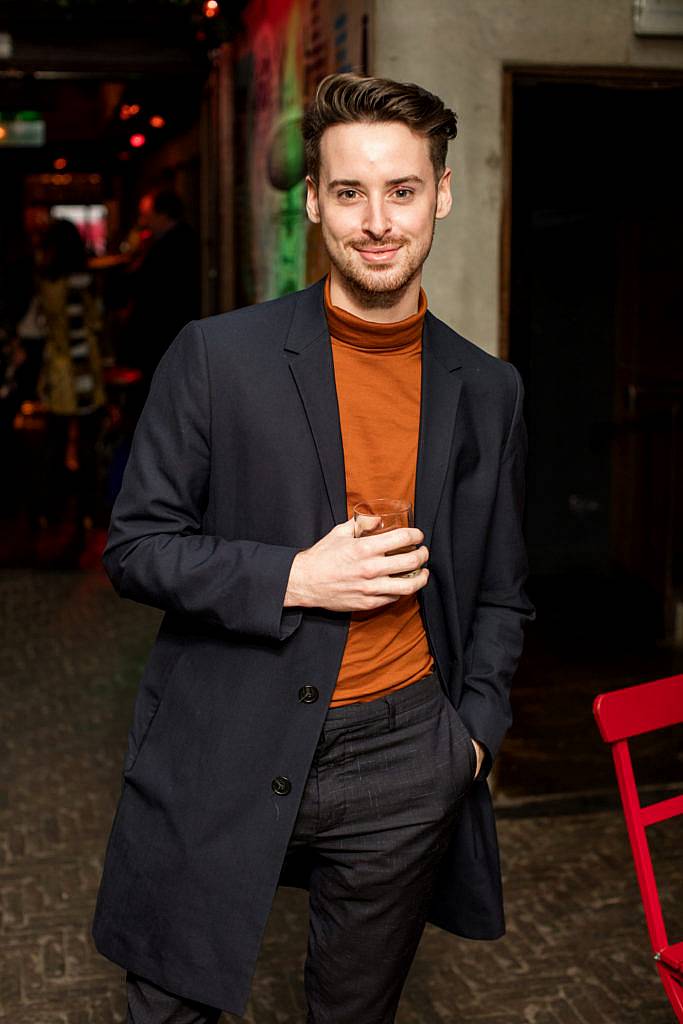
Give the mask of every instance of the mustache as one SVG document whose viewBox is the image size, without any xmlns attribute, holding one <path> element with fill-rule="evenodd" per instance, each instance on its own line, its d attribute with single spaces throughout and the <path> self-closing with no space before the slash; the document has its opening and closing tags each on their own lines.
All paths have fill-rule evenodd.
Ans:
<svg viewBox="0 0 683 1024">
<path fill-rule="evenodd" d="M 375 243 L 368 243 L 367 239 L 352 240 L 349 244 L 356 250 L 384 250 L 397 248 L 405 244 L 407 240 L 404 238 L 393 238 Z"/>
</svg>

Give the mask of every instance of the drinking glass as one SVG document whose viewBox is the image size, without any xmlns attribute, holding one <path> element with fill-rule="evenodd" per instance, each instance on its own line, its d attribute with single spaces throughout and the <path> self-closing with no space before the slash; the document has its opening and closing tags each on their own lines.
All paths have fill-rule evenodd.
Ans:
<svg viewBox="0 0 683 1024">
<path fill-rule="evenodd" d="M 359 503 L 353 507 L 354 529 L 354 537 L 360 537 L 385 533 L 398 528 L 407 527 L 413 527 L 414 523 L 412 505 L 409 501 L 398 499 L 377 498 Z M 413 544 L 386 552 L 387 555 L 406 553 L 415 549 L 418 546 Z M 406 579 L 419 574 L 420 569 L 390 575 Z"/>
</svg>

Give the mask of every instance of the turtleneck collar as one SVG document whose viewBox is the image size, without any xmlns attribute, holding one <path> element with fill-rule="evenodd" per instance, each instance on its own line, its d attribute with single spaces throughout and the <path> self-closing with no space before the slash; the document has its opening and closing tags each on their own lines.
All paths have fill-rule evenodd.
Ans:
<svg viewBox="0 0 683 1024">
<path fill-rule="evenodd" d="M 408 348 L 421 343 L 423 325 L 427 307 L 427 299 L 424 290 L 420 289 L 418 311 L 413 315 L 395 323 L 379 323 L 365 320 L 339 307 L 332 305 L 330 294 L 330 278 L 329 273 L 324 284 L 325 310 L 331 337 L 340 343 L 368 351 L 378 350 L 391 351 Z"/>
</svg>

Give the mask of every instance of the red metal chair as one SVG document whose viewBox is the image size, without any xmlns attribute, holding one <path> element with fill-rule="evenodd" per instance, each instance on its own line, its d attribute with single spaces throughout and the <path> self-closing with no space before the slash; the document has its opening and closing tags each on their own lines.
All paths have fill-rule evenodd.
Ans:
<svg viewBox="0 0 683 1024">
<path fill-rule="evenodd" d="M 683 1024 L 683 941 L 672 944 L 668 941 L 646 833 L 647 827 L 683 813 L 683 794 L 644 806 L 640 803 L 627 741 L 632 737 L 683 722 L 683 674 L 667 678 L 600 695 L 594 700 L 593 711 L 603 740 L 611 745 L 617 779 L 653 952 L 661 979 L 679 1024 Z"/>
</svg>

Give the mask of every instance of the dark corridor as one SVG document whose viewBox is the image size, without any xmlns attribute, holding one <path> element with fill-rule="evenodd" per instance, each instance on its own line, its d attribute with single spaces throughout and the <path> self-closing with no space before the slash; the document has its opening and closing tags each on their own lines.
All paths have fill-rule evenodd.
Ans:
<svg viewBox="0 0 683 1024">
<path fill-rule="evenodd" d="M 683 399 L 683 330 L 679 297 L 683 293 L 682 210 L 678 141 L 683 83 L 656 86 L 640 79 L 596 84 L 545 82 L 523 77 L 515 82 L 513 105 L 511 358 L 526 378 L 530 448 L 527 528 L 532 574 L 555 602 L 553 580 L 577 612 L 571 628 L 590 632 L 596 622 L 602 635 L 607 617 L 615 631 L 646 642 L 674 635 L 676 603 L 683 595 L 683 461 L 681 457 L 681 403 Z"/>
<path fill-rule="evenodd" d="M 683 343 L 680 296 L 683 292 L 682 211 L 678 138 L 683 96 L 683 80 L 627 77 L 562 78 L 524 72 L 512 77 L 512 127 L 509 357 L 525 378 L 529 440 L 527 528 L 531 573 L 528 589 L 539 611 L 514 688 L 516 720 L 501 759 L 499 780 L 504 793 L 519 795 L 604 790 L 613 782 L 590 713 L 596 693 L 681 671 L 683 576 Z M 662 750 L 643 766 L 644 779 L 679 778 L 683 773 L 682 759 L 672 748 L 670 759 Z"/>
</svg>

